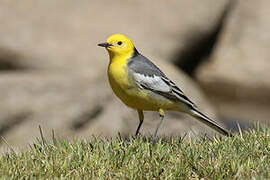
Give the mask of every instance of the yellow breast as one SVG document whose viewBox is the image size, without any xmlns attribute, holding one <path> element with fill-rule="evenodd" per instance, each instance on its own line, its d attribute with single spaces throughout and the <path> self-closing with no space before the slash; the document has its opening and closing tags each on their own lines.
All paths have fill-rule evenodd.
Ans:
<svg viewBox="0 0 270 180">
<path fill-rule="evenodd" d="M 124 60 L 118 59 L 120 60 L 115 60 L 111 62 L 108 68 L 108 76 L 111 87 L 114 92 L 121 100 L 125 102 L 127 98 L 126 95 L 126 91 L 131 88 L 131 84 L 129 82 L 128 77 L 127 64 Z"/>
<path fill-rule="evenodd" d="M 128 106 L 137 109 L 140 107 L 143 108 L 142 104 L 145 104 L 145 101 L 147 97 L 147 93 L 144 92 L 139 89 L 137 85 L 132 82 L 132 79 L 129 78 L 128 73 L 127 65 L 127 61 L 123 59 L 119 59 L 111 62 L 108 68 L 108 75 L 109 81 L 113 91 L 117 96 L 119 98 Z"/>
</svg>

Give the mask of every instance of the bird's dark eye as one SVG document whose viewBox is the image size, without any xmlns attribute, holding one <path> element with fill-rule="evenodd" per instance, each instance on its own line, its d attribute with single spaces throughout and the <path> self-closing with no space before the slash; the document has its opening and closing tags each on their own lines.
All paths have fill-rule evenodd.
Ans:
<svg viewBox="0 0 270 180">
<path fill-rule="evenodd" d="M 118 41 L 117 43 L 118 45 L 122 45 L 122 41 Z"/>
</svg>

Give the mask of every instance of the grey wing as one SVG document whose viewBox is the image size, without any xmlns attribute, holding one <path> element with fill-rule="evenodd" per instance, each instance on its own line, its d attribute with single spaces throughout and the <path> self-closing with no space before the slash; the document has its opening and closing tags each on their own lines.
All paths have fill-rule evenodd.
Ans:
<svg viewBox="0 0 270 180">
<path fill-rule="evenodd" d="M 131 73 L 139 87 L 149 90 L 162 96 L 174 101 L 179 101 L 191 107 L 195 107 L 194 103 L 186 97 L 182 91 L 169 79 L 167 77 L 162 71 L 149 60 L 143 56 L 141 55 L 137 55 L 137 56 L 130 59 L 128 64 L 130 73 Z"/>
</svg>

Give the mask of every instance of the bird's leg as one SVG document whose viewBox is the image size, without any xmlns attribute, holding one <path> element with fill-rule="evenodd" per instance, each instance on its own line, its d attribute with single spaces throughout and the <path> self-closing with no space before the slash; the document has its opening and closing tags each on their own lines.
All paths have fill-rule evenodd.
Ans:
<svg viewBox="0 0 270 180">
<path fill-rule="evenodd" d="M 144 119 L 144 115 L 142 110 L 137 110 L 139 118 L 139 122 L 140 121 L 136 131 L 135 137 L 136 136 L 138 135 L 142 124 Z"/>
<path fill-rule="evenodd" d="M 165 115 L 165 113 L 163 109 L 159 109 L 160 122 L 158 124 L 155 131 L 153 138 L 154 140 L 156 138 L 158 130 L 162 123 Z"/>
</svg>

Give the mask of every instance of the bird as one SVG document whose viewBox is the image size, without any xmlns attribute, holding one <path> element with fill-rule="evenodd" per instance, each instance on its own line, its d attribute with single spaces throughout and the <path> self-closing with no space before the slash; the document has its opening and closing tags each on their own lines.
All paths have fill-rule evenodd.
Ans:
<svg viewBox="0 0 270 180">
<path fill-rule="evenodd" d="M 103 47 L 107 50 L 110 59 L 107 72 L 109 83 L 115 95 L 127 106 L 138 111 L 139 123 L 135 135 L 136 137 L 139 133 L 144 120 L 144 115 L 143 111 L 155 111 L 159 113 L 160 120 L 157 125 L 153 137 L 155 138 L 164 119 L 165 111 L 174 111 L 188 114 L 223 135 L 227 136 L 231 135 L 227 130 L 198 110 L 197 106 L 193 103 L 175 83 L 171 80 L 151 61 L 140 53 L 138 51 L 131 40 L 124 35 L 120 34 L 113 34 L 104 42 L 97 45 Z"/>
</svg>

